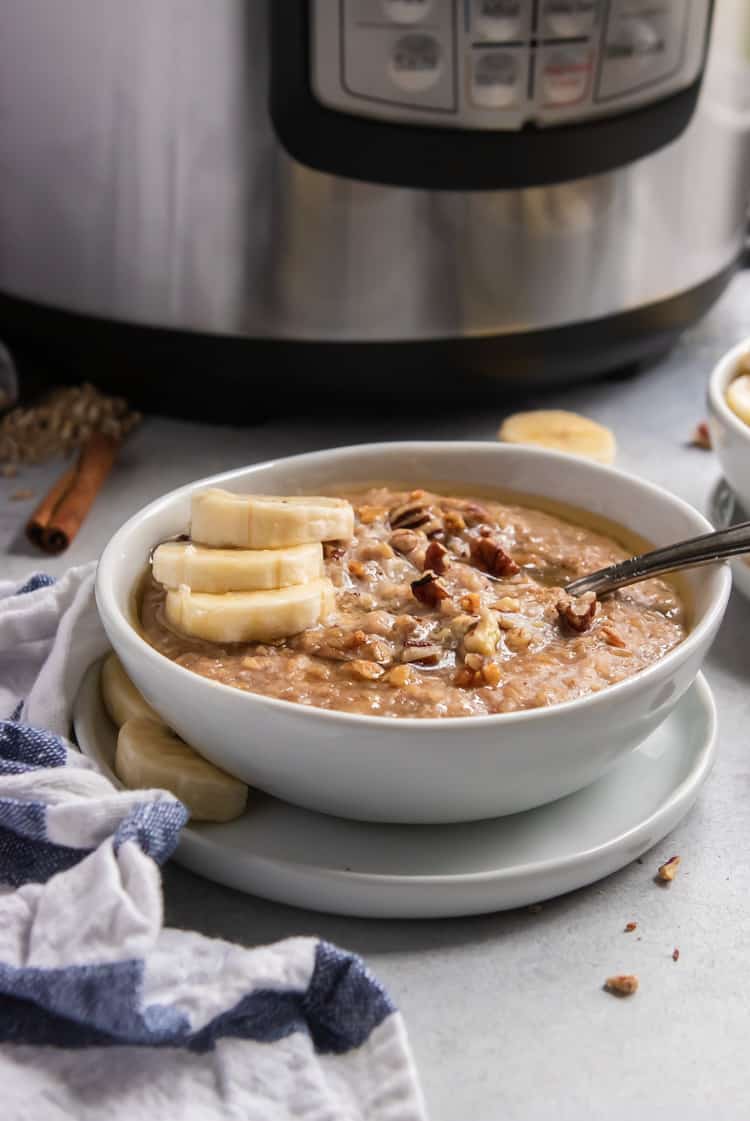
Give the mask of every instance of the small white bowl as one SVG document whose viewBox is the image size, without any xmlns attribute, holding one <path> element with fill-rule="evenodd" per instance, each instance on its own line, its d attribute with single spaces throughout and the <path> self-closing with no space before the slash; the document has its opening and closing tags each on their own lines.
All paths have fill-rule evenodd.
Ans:
<svg viewBox="0 0 750 1121">
<path fill-rule="evenodd" d="M 293 803 L 342 817 L 400 823 L 447 823 L 501 816 L 544 804 L 586 786 L 634 748 L 664 720 L 694 680 L 722 619 L 732 582 L 727 566 L 696 569 L 686 577 L 692 600 L 692 628 L 684 641 L 651 667 L 596 694 L 547 708 L 498 715 L 441 719 L 387 718 L 324 710 L 246 692 L 199 676 L 162 656 L 141 637 L 133 625 L 134 593 L 151 547 L 188 526 L 191 492 L 209 485 L 257 493 L 316 493 L 342 482 L 355 484 L 389 479 L 427 487 L 455 484 L 480 495 L 496 486 L 569 503 L 612 519 L 659 546 L 711 530 L 710 523 L 692 507 L 660 488 L 616 470 L 554 452 L 491 443 L 427 442 L 357 446 L 313 453 L 242 468 L 185 486 L 150 504 L 116 532 L 101 557 L 97 577 L 97 603 L 108 637 L 137 687 L 171 726 L 208 759 L 253 785 Z"/>
<path fill-rule="evenodd" d="M 737 416 L 728 405 L 726 394 L 730 383 L 736 375 L 738 361 L 750 351 L 750 340 L 745 339 L 726 353 L 715 366 L 710 377 L 708 391 L 709 423 L 713 447 L 716 453 L 724 475 L 746 509 L 750 509 L 750 426 Z"/>
</svg>

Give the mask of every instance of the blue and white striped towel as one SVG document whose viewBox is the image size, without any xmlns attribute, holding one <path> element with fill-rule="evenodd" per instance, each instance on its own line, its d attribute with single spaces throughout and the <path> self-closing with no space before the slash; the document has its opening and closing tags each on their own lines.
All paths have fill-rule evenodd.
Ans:
<svg viewBox="0 0 750 1121">
<path fill-rule="evenodd" d="M 357 957 L 313 938 L 295 938 L 253 950 L 163 926 L 159 865 L 171 854 L 186 816 L 183 805 L 164 791 L 119 792 L 66 742 L 72 701 L 85 670 L 107 646 L 93 604 L 93 565 L 72 570 L 57 583 L 38 575 L 19 588 L 0 582 L 0 1078 L 3 1121 L 208 1121 L 233 1117 L 245 1121 L 421 1121 L 424 1109 L 400 1014 Z"/>
</svg>

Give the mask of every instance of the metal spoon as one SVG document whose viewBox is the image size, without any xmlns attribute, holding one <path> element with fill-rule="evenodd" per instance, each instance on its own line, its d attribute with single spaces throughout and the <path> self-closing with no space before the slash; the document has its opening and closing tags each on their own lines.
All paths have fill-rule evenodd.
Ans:
<svg viewBox="0 0 750 1121">
<path fill-rule="evenodd" d="M 610 566 L 575 580 L 566 586 L 566 591 L 573 596 L 591 592 L 601 595 L 640 581 L 676 570 L 708 564 L 750 551 L 750 520 L 733 526 L 648 552 Z"/>
</svg>

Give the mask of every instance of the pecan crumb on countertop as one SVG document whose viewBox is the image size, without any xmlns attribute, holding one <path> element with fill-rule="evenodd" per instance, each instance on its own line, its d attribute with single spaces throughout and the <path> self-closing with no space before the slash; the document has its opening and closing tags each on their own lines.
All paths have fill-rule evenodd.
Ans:
<svg viewBox="0 0 750 1121">
<path fill-rule="evenodd" d="M 681 862 L 680 855 L 675 855 L 658 868 L 657 876 L 659 881 L 666 882 L 670 882 L 674 880 Z"/>
<path fill-rule="evenodd" d="M 639 986 L 639 981 L 637 975 L 620 974 L 622 975 L 614 975 L 606 979 L 605 988 L 614 995 L 625 997 L 634 994 L 637 990 Z"/>
<path fill-rule="evenodd" d="M 637 929 L 637 923 L 633 921 L 626 923 L 625 932 L 631 932 Z"/>
<path fill-rule="evenodd" d="M 689 442 L 691 446 L 697 447 L 704 450 L 712 450 L 712 443 L 710 431 L 707 422 L 701 421 L 696 426 Z"/>
<path fill-rule="evenodd" d="M 672 959 L 674 962 L 678 961 L 680 956 L 680 952 L 679 948 L 675 947 L 672 953 Z"/>
<path fill-rule="evenodd" d="M 557 611 L 561 621 L 565 622 L 570 629 L 579 633 L 583 633 L 591 628 L 598 606 L 596 595 L 591 592 L 575 597 L 563 592 L 557 604 Z"/>
</svg>

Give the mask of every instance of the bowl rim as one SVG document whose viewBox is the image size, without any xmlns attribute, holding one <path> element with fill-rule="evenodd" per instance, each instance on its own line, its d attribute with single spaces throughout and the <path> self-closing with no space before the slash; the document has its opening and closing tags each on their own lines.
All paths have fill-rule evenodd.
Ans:
<svg viewBox="0 0 750 1121">
<path fill-rule="evenodd" d="M 750 337 L 745 337 L 741 341 L 724 353 L 714 366 L 709 377 L 708 390 L 709 403 L 713 410 L 740 438 L 750 443 L 750 426 L 738 417 L 729 406 L 726 397 L 726 390 L 731 381 L 733 372 L 740 357 L 750 353 Z"/>
<path fill-rule="evenodd" d="M 111 583 L 112 572 L 118 567 L 118 548 L 143 520 L 200 487 L 224 484 L 253 472 L 283 465 L 320 463 L 340 455 L 428 451 L 432 453 L 456 454 L 471 451 L 495 455 L 512 454 L 560 465 L 573 464 L 601 478 L 617 478 L 657 501 L 670 503 L 698 522 L 697 531 L 710 532 L 714 527 L 700 511 L 666 489 L 623 470 L 548 449 L 486 441 L 393 441 L 343 446 L 265 460 L 189 482 L 153 500 L 130 517 L 112 536 L 98 562 L 95 585 L 96 604 L 103 621 L 107 621 L 130 648 L 142 655 L 156 668 L 162 668 L 196 688 L 196 679 L 222 696 L 246 698 L 245 703 L 266 706 L 279 712 L 334 724 L 353 724 L 380 729 L 384 735 L 406 728 L 425 732 L 459 728 L 498 727 L 548 720 L 557 712 L 567 716 L 585 708 L 595 708 L 639 692 L 652 678 L 660 678 L 686 659 L 690 653 L 721 620 L 731 591 L 731 569 L 725 562 L 717 567 L 717 587 L 702 619 L 679 644 L 652 665 L 599 691 L 553 705 L 512 712 L 448 717 L 390 717 L 323 708 L 243 690 L 195 673 L 168 658 L 142 638 L 117 603 Z"/>
</svg>

